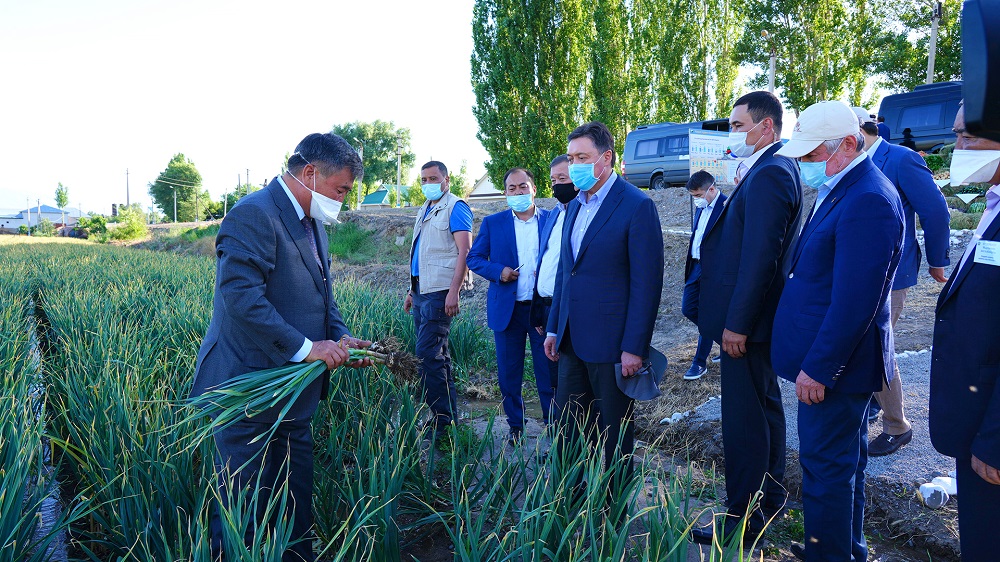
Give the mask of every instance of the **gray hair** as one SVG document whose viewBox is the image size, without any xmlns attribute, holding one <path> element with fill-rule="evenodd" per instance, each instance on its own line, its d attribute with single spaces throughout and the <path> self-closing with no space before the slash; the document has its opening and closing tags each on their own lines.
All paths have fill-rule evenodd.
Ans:
<svg viewBox="0 0 1000 562">
<path fill-rule="evenodd" d="M 313 164 L 325 177 L 344 169 L 350 170 L 353 178 L 359 180 L 363 177 L 364 171 L 360 156 L 348 142 L 338 135 L 331 133 L 313 133 L 304 138 L 296 147 L 295 152 L 288 160 L 288 171 L 295 175 L 308 164 Z"/>
<path fill-rule="evenodd" d="M 825 146 L 828 155 L 832 155 L 841 145 L 845 141 L 847 137 L 838 139 L 834 139 L 823 141 L 822 146 Z M 857 152 L 862 152 L 864 148 L 865 142 L 864 136 L 859 131 L 859 133 L 852 135 L 857 141 Z"/>
</svg>

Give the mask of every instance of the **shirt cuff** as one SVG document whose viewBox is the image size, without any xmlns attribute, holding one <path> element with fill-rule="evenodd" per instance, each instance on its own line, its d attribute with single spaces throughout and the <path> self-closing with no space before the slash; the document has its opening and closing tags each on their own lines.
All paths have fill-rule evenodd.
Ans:
<svg viewBox="0 0 1000 562">
<path fill-rule="evenodd" d="M 552 332 L 547 332 L 547 337 L 557 337 L 557 334 Z"/>
<path fill-rule="evenodd" d="M 298 352 L 290 358 L 289 362 L 301 362 L 308 356 L 311 351 L 313 346 L 313 342 L 306 337 L 304 341 Z"/>
</svg>

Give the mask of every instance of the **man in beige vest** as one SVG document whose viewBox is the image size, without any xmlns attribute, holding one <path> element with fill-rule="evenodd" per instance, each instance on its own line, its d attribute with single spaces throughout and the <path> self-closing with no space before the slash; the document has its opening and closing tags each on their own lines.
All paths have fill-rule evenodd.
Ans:
<svg viewBox="0 0 1000 562">
<path fill-rule="evenodd" d="M 416 354 L 421 360 L 421 391 L 432 413 L 432 417 L 427 426 L 435 436 L 441 435 L 448 425 L 457 422 L 457 395 L 448 344 L 451 320 L 459 311 L 459 292 L 470 280 L 466 260 L 472 241 L 472 212 L 467 203 L 449 191 L 449 179 L 446 165 L 437 161 L 429 161 L 421 167 L 421 188 L 427 200 L 417 213 L 410 253 L 411 259 L 411 286 L 404 300 L 404 310 L 413 315 L 416 335 Z"/>
</svg>

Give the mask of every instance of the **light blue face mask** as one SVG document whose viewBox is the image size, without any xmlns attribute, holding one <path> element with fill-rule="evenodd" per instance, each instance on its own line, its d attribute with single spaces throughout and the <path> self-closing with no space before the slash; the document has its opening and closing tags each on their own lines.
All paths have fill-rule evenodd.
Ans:
<svg viewBox="0 0 1000 562">
<path fill-rule="evenodd" d="M 827 163 L 832 156 L 835 155 L 844 142 L 842 139 L 836 150 L 825 160 L 820 162 L 807 162 L 799 161 L 798 164 L 803 184 L 811 188 L 818 189 L 833 177 L 826 174 Z"/>
<path fill-rule="evenodd" d="M 426 183 L 421 185 L 422 192 L 427 200 L 436 201 L 442 197 L 442 183 Z"/>
<path fill-rule="evenodd" d="M 506 200 L 509 207 L 515 212 L 523 212 L 529 209 L 533 203 L 531 194 L 521 194 L 517 195 L 510 195 L 506 196 Z"/>
<path fill-rule="evenodd" d="M 595 163 L 586 163 L 584 164 L 570 164 L 568 167 L 568 173 L 573 184 L 581 191 L 588 191 L 596 184 L 598 179 L 595 175 Z"/>
</svg>

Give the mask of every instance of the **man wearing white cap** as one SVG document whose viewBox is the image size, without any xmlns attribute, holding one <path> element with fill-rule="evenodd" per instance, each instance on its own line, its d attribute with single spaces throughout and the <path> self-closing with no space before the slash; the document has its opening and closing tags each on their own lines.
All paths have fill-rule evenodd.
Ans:
<svg viewBox="0 0 1000 562">
<path fill-rule="evenodd" d="M 872 395 L 894 376 L 894 360 L 889 295 L 903 245 L 904 224 L 902 205 L 895 188 L 864 153 L 858 118 L 848 106 L 835 100 L 814 104 L 801 113 L 790 140 L 777 154 L 798 158 L 803 184 L 818 190 L 817 200 L 796 244 L 774 322 L 772 344 L 773 368 L 779 376 L 795 383 L 797 396 L 805 540 L 805 545 L 792 545 L 795 556 L 810 561 L 867 560 L 867 546 L 863 530 L 864 498 L 864 470 L 867 463 L 866 409 Z"/>
</svg>

